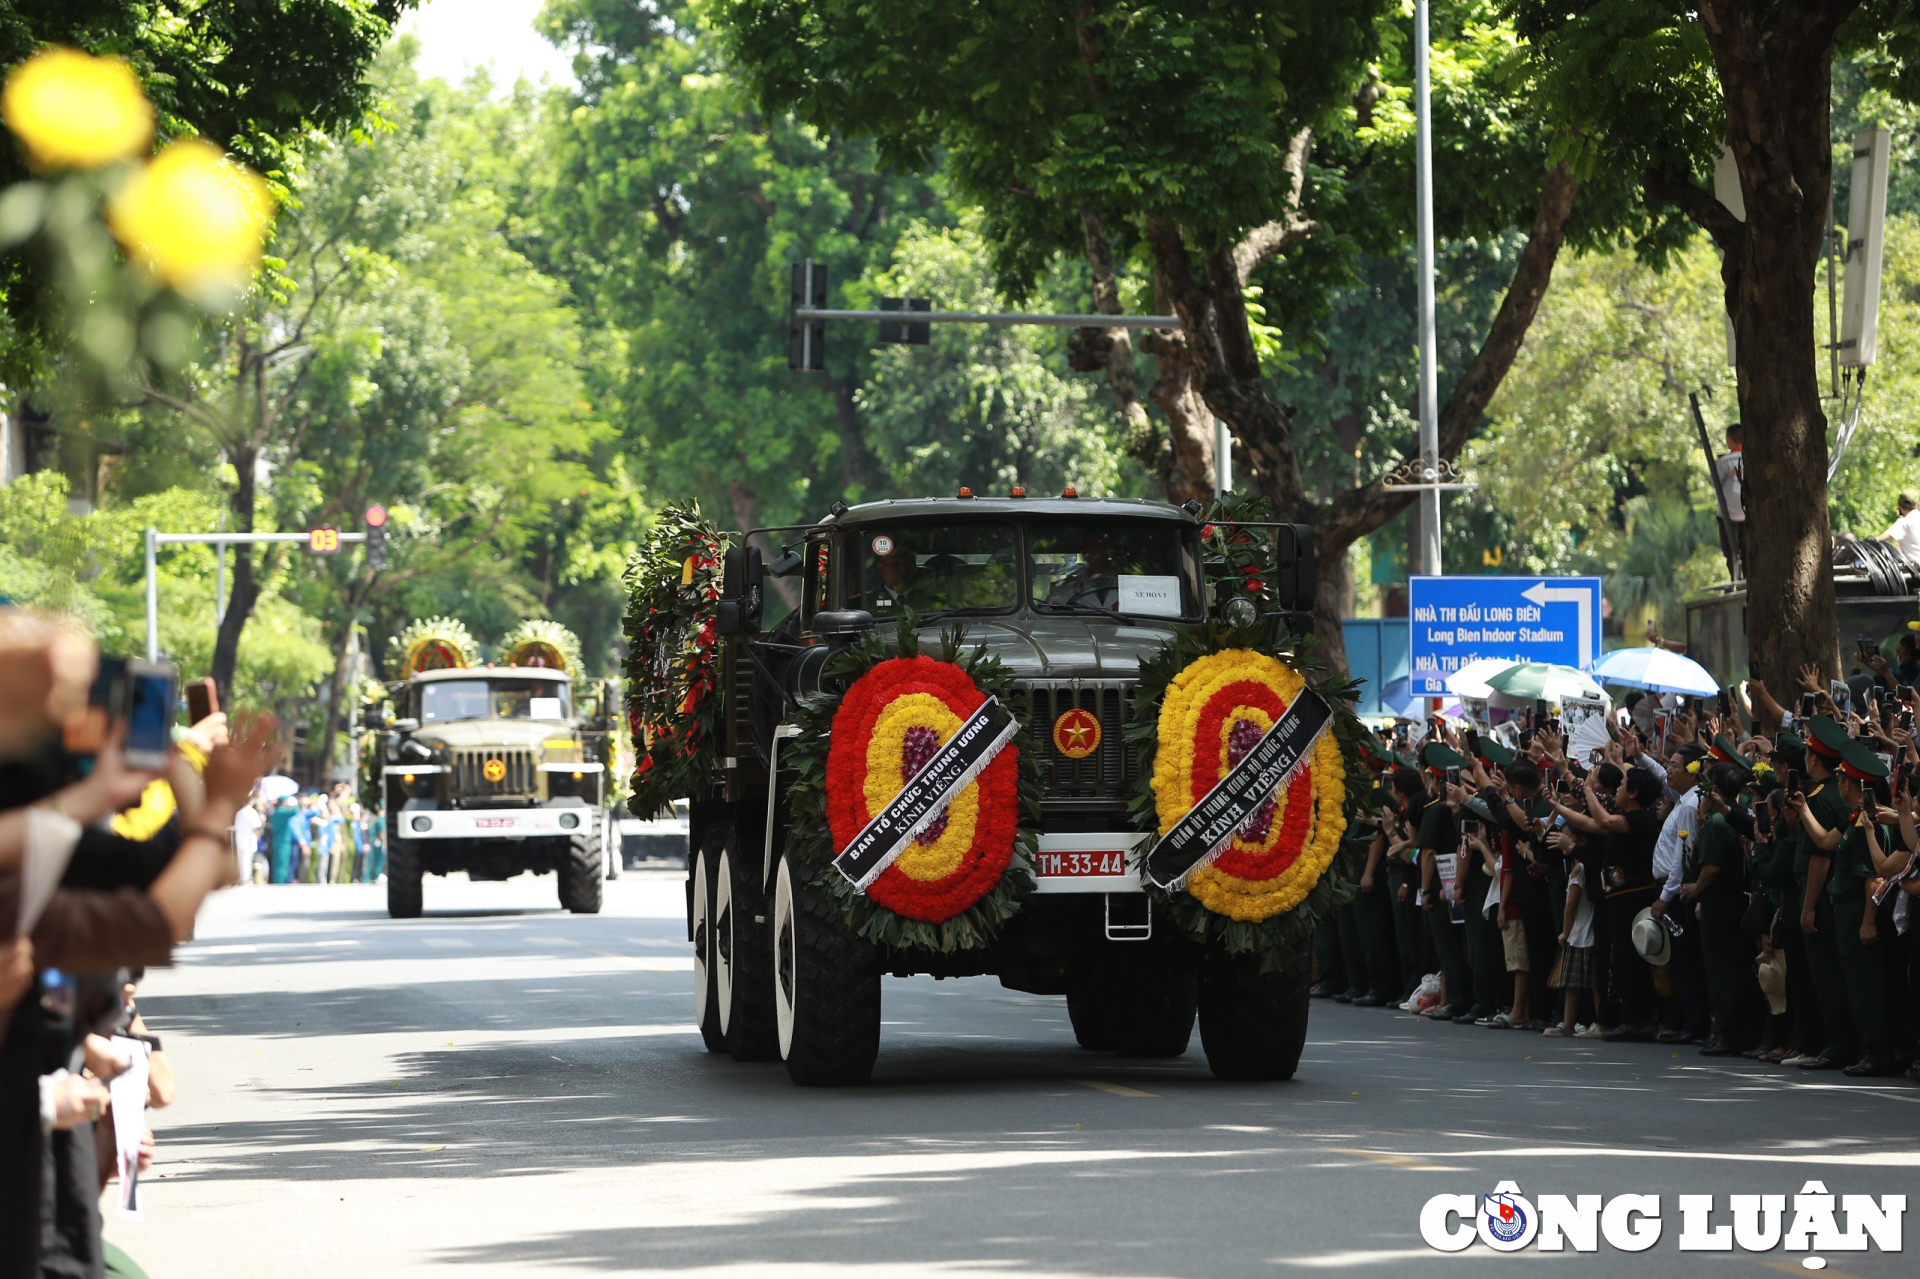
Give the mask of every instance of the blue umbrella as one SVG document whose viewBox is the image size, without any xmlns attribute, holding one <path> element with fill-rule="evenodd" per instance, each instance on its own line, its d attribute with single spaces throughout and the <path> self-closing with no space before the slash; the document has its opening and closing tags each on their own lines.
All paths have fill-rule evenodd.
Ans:
<svg viewBox="0 0 1920 1279">
<path fill-rule="evenodd" d="M 1658 647 L 1636 647 L 1613 650 L 1592 668 L 1593 677 L 1606 683 L 1645 690 L 1702 697 L 1716 695 L 1720 690 L 1712 674 L 1698 663 L 1680 654 Z"/>
</svg>

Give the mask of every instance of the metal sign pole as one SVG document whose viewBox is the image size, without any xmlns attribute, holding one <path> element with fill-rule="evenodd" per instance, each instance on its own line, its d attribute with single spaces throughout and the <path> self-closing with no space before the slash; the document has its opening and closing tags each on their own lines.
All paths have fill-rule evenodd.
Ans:
<svg viewBox="0 0 1920 1279">
<path fill-rule="evenodd" d="M 300 543 L 310 541 L 310 533 L 235 533 L 191 534 L 162 533 L 150 526 L 145 534 L 146 608 L 147 660 L 156 662 L 159 657 L 157 625 L 157 579 L 156 550 L 159 545 L 190 544 L 212 545 L 218 548 L 269 543 Z M 337 541 L 341 544 L 365 543 L 366 533 L 337 533 Z"/>
<path fill-rule="evenodd" d="M 1232 444 L 1232 433 L 1225 420 L 1215 418 L 1215 498 L 1232 490 L 1233 483 L 1231 450 Z"/>
</svg>

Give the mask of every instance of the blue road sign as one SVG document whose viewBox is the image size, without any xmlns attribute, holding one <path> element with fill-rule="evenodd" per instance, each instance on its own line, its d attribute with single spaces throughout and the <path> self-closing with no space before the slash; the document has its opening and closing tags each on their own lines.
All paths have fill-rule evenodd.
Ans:
<svg viewBox="0 0 1920 1279">
<path fill-rule="evenodd" d="M 1415 577 L 1409 579 L 1409 649 L 1411 693 L 1418 696 L 1446 696 L 1445 678 L 1476 658 L 1492 658 L 1555 663 L 1586 669 L 1601 655 L 1601 579 L 1597 577 L 1553 578 L 1496 576 Z"/>
</svg>

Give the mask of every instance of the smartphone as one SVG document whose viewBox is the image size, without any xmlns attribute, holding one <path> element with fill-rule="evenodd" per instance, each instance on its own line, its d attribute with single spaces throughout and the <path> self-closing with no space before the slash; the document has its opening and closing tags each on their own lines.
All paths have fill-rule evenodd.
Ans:
<svg viewBox="0 0 1920 1279">
<path fill-rule="evenodd" d="M 1760 663 L 1755 659 L 1750 658 L 1747 664 L 1748 674 L 1749 679 L 1754 680 L 1761 680 Z"/>
<path fill-rule="evenodd" d="M 1589 766 L 1597 766 L 1603 762 L 1604 758 L 1604 753 L 1602 749 L 1596 748 L 1589 751 L 1588 762 Z"/>
<path fill-rule="evenodd" d="M 1860 661 L 1864 663 L 1871 659 L 1876 653 L 1876 648 L 1868 636 L 1862 635 L 1856 639 L 1856 652 Z"/>
<path fill-rule="evenodd" d="M 127 731 L 122 755 L 129 768 L 144 770 L 157 770 L 165 767 L 172 744 L 172 731 L 179 691 L 178 670 L 171 663 L 130 660 L 126 663 L 124 700 Z"/>
<path fill-rule="evenodd" d="M 1722 689 L 1716 696 L 1716 713 L 1723 718 L 1732 714 L 1732 701 L 1728 690 Z"/>
<path fill-rule="evenodd" d="M 1461 785 L 1461 770 L 1457 767 L 1451 767 L 1446 770 L 1446 782 L 1449 787 L 1455 787 Z"/>
<path fill-rule="evenodd" d="M 211 677 L 193 680 L 184 685 L 188 725 L 197 724 L 219 711 L 219 702 L 216 684 Z"/>
<path fill-rule="evenodd" d="M 1800 695 L 1798 715 L 1802 719 L 1809 719 L 1815 715 L 1817 703 L 1817 694 L 1809 692 L 1804 692 Z"/>
<path fill-rule="evenodd" d="M 1463 818 L 1460 823 L 1461 834 L 1468 836 L 1477 836 L 1481 834 L 1483 824 L 1476 818 Z"/>
<path fill-rule="evenodd" d="M 1787 791 L 1789 795 L 1803 795 L 1805 791 L 1805 776 L 1800 770 L 1792 769 L 1787 773 Z"/>
</svg>

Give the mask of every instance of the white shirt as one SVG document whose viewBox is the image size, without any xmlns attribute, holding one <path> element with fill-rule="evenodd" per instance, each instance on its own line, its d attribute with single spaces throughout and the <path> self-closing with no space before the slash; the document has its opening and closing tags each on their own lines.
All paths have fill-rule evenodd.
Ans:
<svg viewBox="0 0 1920 1279">
<path fill-rule="evenodd" d="M 1730 519 L 1736 522 L 1744 522 L 1744 510 L 1742 496 L 1744 471 L 1743 454 L 1738 452 L 1729 452 L 1715 459 L 1714 467 Z"/>
<path fill-rule="evenodd" d="M 1907 558 L 1920 562 L 1920 507 L 1899 517 L 1881 536 L 1880 540 L 1890 540 Z"/>
<path fill-rule="evenodd" d="M 1567 946 L 1575 948 L 1591 947 L 1595 944 L 1592 927 L 1594 912 L 1592 897 L 1585 884 L 1585 868 L 1583 863 L 1576 863 L 1577 870 L 1569 878 L 1568 896 L 1578 890 L 1580 899 L 1576 906 L 1573 924 L 1568 933 Z"/>
<path fill-rule="evenodd" d="M 258 847 L 258 834 L 263 824 L 262 815 L 251 805 L 245 805 L 236 812 L 233 821 L 235 849 L 238 854 L 250 859 Z"/>
<path fill-rule="evenodd" d="M 1684 878 L 1685 846 L 1695 833 L 1700 786 L 1696 785 L 1679 798 L 1663 825 L 1653 856 L 1653 875 L 1663 882 L 1660 898 L 1668 903 L 1676 899 Z M 1686 837 L 1684 841 L 1681 834 L 1684 830 Z"/>
</svg>

